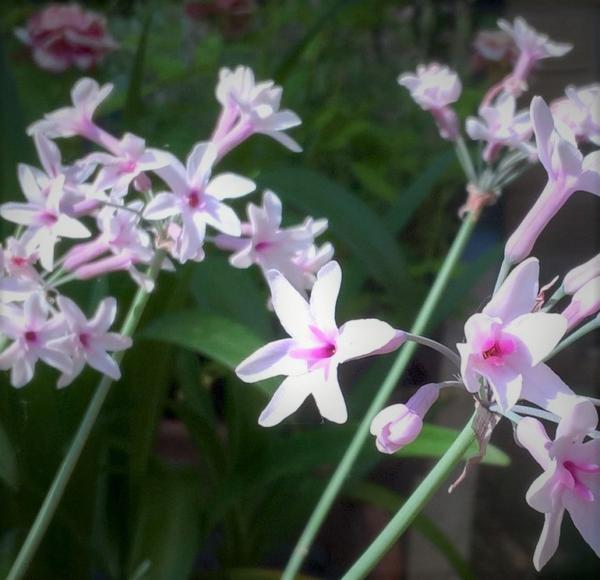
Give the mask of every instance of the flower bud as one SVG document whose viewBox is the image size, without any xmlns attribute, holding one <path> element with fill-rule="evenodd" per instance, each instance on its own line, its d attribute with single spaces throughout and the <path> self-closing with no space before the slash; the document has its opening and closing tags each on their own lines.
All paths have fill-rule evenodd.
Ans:
<svg viewBox="0 0 600 580">
<path fill-rule="evenodd" d="M 589 281 L 578 290 L 574 295 L 570 303 L 562 313 L 568 322 L 568 329 L 575 327 L 584 319 L 600 311 L 600 275 Z"/>
<path fill-rule="evenodd" d="M 439 386 L 435 384 L 425 384 L 404 404 L 396 404 L 385 408 L 374 417 L 370 429 L 371 434 L 376 436 L 376 445 L 378 450 L 383 453 L 392 454 L 416 439 L 421 431 L 425 414 L 437 399 L 439 394 Z"/>
<path fill-rule="evenodd" d="M 585 284 L 594 278 L 600 276 L 600 253 L 597 256 L 575 268 L 568 272 L 563 281 L 563 288 L 566 293 L 572 295 L 582 288 Z"/>
</svg>

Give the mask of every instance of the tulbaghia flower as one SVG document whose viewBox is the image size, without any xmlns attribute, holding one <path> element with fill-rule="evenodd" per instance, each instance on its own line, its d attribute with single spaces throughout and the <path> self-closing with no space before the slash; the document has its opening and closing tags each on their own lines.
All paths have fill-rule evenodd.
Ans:
<svg viewBox="0 0 600 580">
<path fill-rule="evenodd" d="M 159 150 L 146 148 L 145 141 L 136 135 L 126 133 L 118 144 L 118 150 L 115 155 L 104 153 L 93 153 L 87 156 L 83 162 L 102 165 L 94 183 L 95 191 L 111 190 L 111 199 L 116 200 L 121 199 L 127 194 L 129 186 L 139 176 L 148 171 L 153 171 L 166 166 L 171 162 L 172 156 Z"/>
<path fill-rule="evenodd" d="M 583 538 L 600 558 L 600 438 L 584 442 L 585 437 L 595 429 L 598 422 L 597 412 L 591 402 L 584 400 L 573 405 L 558 425 L 555 440 L 550 440 L 541 422 L 531 417 L 523 418 L 517 426 L 516 433 L 517 439 L 531 454 L 545 472 L 533 482 L 525 497 L 531 507 L 545 516 L 544 526 L 533 557 L 534 566 L 538 571 L 550 560 L 558 546 L 562 521 L 566 510 Z"/>
<path fill-rule="evenodd" d="M 220 158 L 251 135 L 257 133 L 268 135 L 292 151 L 299 152 L 302 148 L 283 131 L 302 124 L 300 118 L 290 110 L 279 110 L 283 89 L 272 81 L 255 82 L 254 72 L 248 67 L 238 66 L 234 71 L 227 68 L 221 69 L 215 95 L 222 106 L 221 117 L 211 140 L 216 144 Z"/>
<path fill-rule="evenodd" d="M 14 342 L 0 353 L 0 369 L 5 370 L 11 369 L 11 376 L 10 380 L 13 387 L 19 388 L 25 385 L 33 378 L 36 364 L 39 359 L 64 373 L 70 372 L 72 367 L 70 357 L 59 349 L 52 346 L 52 341 L 64 333 L 64 322 L 61 316 L 55 316 L 49 319 L 47 305 L 38 292 L 29 296 L 22 308 L 9 304 L 2 305 L 0 312 L 0 332 Z"/>
<path fill-rule="evenodd" d="M 582 88 L 568 87 L 565 92 L 567 96 L 552 103 L 551 110 L 554 118 L 568 127 L 579 141 L 589 141 L 600 146 L 600 83 L 596 83 Z"/>
<path fill-rule="evenodd" d="M 95 80 L 88 78 L 82 78 L 76 82 L 71 92 L 73 106 L 59 109 L 51 113 L 46 114 L 43 119 L 36 122 L 28 127 L 27 132 L 30 136 L 40 132 L 50 138 L 63 137 L 69 137 L 77 135 L 81 135 L 96 141 L 100 130 L 93 122 L 93 116 L 96 110 L 112 91 L 113 85 L 109 83 L 100 86 Z M 106 134 L 108 138 L 105 146 L 112 151 L 110 145 L 116 146 L 119 142 Z"/>
<path fill-rule="evenodd" d="M 504 82 L 504 89 L 517 97 L 527 89 L 527 79 L 531 71 L 539 60 L 554 57 L 561 57 L 568 53 L 572 48 L 571 44 L 551 41 L 547 35 L 538 32 L 521 17 L 517 17 L 512 25 L 505 20 L 498 20 L 498 26 L 512 37 L 518 49 L 519 53 L 514 69 Z"/>
<path fill-rule="evenodd" d="M 474 140 L 487 141 L 486 147 L 483 152 L 483 158 L 487 163 L 491 163 L 495 160 L 500 149 L 506 147 L 520 149 L 529 156 L 535 156 L 535 150 L 528 141 L 532 134 L 532 129 L 528 110 L 516 114 L 516 101 L 514 97 L 505 93 L 498 98 L 493 106 L 483 106 L 478 110 L 482 120 L 470 116 L 466 122 L 466 133 Z"/>
<path fill-rule="evenodd" d="M 105 18 L 96 12 L 85 10 L 76 3 L 68 5 L 52 4 L 32 15 L 27 22 L 26 27 L 15 30 L 17 37 L 31 48 L 33 59 L 43 69 L 58 73 L 74 66 L 81 70 L 86 70 L 101 62 L 107 53 L 117 48 L 118 45 L 108 32 Z"/>
<path fill-rule="evenodd" d="M 194 148 L 188 158 L 186 168 L 175 157 L 170 156 L 169 165 L 155 172 L 171 187 L 171 192 L 158 193 L 147 205 L 143 215 L 147 220 L 162 220 L 176 215 L 181 216 L 181 227 L 180 235 L 176 242 L 177 247 L 176 257 L 183 263 L 201 254 L 207 224 L 226 234 L 234 236 L 241 236 L 241 225 L 239 219 L 233 210 L 221 201 L 241 197 L 255 190 L 255 184 L 250 180 L 231 173 L 223 173 L 211 179 L 212 167 L 217 158 L 217 148 L 211 143 L 199 143 Z"/>
<path fill-rule="evenodd" d="M 34 266 L 38 259 L 37 254 L 29 252 L 22 240 L 11 237 L 6 240 L 4 249 L 0 245 L 0 303 L 26 300 L 32 293 L 41 290 L 41 278 Z"/>
<path fill-rule="evenodd" d="M 386 407 L 375 416 L 370 427 L 371 434 L 376 436 L 376 445 L 378 450 L 383 453 L 390 454 L 394 453 L 403 447 L 413 442 L 418 436 L 422 429 L 424 416 L 439 397 L 439 386 L 435 384 L 428 384 L 419 388 L 417 392 L 404 404 L 396 404 Z"/>
<path fill-rule="evenodd" d="M 574 192 L 580 190 L 600 195 L 600 152 L 591 153 L 584 158 L 573 142 L 571 136 L 559 133 L 555 126 L 553 118 L 547 105 L 541 97 L 534 97 L 531 104 L 531 118 L 536 138 L 538 156 L 548 175 L 548 183 L 537 200 L 516 230 L 509 239 L 505 248 L 505 258 L 512 263 L 517 263 L 529 255 L 538 237 L 549 222 Z"/>
<path fill-rule="evenodd" d="M 582 321 L 600 311 L 600 275 L 590 280 L 577 290 L 573 296 L 570 303 L 562 313 L 568 322 L 568 328 L 570 329 L 576 326 Z"/>
<path fill-rule="evenodd" d="M 109 331 L 115 319 L 117 307 L 116 300 L 111 297 L 104 299 L 99 305 L 93 318 L 88 320 L 76 304 L 71 299 L 59 295 L 57 302 L 66 324 L 67 331 L 64 336 L 50 344 L 69 353 L 72 360 L 72 368 L 61 375 L 57 384 L 59 388 L 67 386 L 81 373 L 87 363 L 91 367 L 114 380 L 119 380 L 121 376 L 119 366 L 107 351 L 113 352 L 124 350 L 130 347 L 132 343 L 131 338 Z"/>
<path fill-rule="evenodd" d="M 335 320 L 335 307 L 341 283 L 341 270 L 337 262 L 331 262 L 320 270 L 308 302 L 278 271 L 269 271 L 268 276 L 274 309 L 282 325 L 290 337 L 269 343 L 245 359 L 236 369 L 236 373 L 243 381 L 251 383 L 279 375 L 287 376 L 277 390 L 259 418 L 259 424 L 266 427 L 275 425 L 296 411 L 308 396 L 312 395 L 322 416 L 332 422 L 343 423 L 347 418 L 346 406 L 337 378 L 337 365 L 349 360 L 391 351 L 399 346 L 405 338 L 403 333 L 394 329 L 386 323 L 375 319 L 352 320 L 339 327 Z"/>
<path fill-rule="evenodd" d="M 64 176 L 60 176 L 52 181 L 51 189 L 47 196 L 40 189 L 31 168 L 21 165 L 19 169 L 19 176 L 22 189 L 28 201 L 27 203 L 8 202 L 0 206 L 0 216 L 9 221 L 28 227 L 26 234 L 28 252 L 38 252 L 41 265 L 47 270 L 52 270 L 54 261 L 54 249 L 59 238 L 85 238 L 90 236 L 89 230 L 80 222 L 61 211 L 60 204 L 63 194 Z"/>
<path fill-rule="evenodd" d="M 148 264 L 154 255 L 149 234 L 139 226 L 140 212 L 143 206 L 142 201 L 136 201 L 120 209 L 109 207 L 104 208 L 99 214 L 97 219 L 98 227 L 101 233 L 95 240 L 75 245 L 67 254 L 63 263 L 64 269 L 73 271 L 75 276 L 80 279 L 87 279 L 95 277 L 114 271 L 123 270 L 128 271 L 136 283 L 149 291 L 152 289 L 146 276 L 136 269 L 136 264 Z"/>
<path fill-rule="evenodd" d="M 478 55 L 486 60 L 497 62 L 514 58 L 516 51 L 516 46 L 512 36 L 503 30 L 479 30 L 473 43 L 473 47 Z"/>
<path fill-rule="evenodd" d="M 457 75 L 447 67 L 434 63 L 429 65 L 418 65 L 416 74 L 406 73 L 399 76 L 398 83 L 409 90 L 413 99 L 422 109 L 431 113 L 436 121 L 441 135 L 444 139 L 453 140 L 458 136 L 458 122 L 456 113 L 448 106 L 458 100 L 463 87 Z"/>
<path fill-rule="evenodd" d="M 465 324 L 466 342 L 457 344 L 461 359 L 461 372 L 464 384 L 469 392 L 478 392 L 481 387 L 480 378 L 485 379 L 491 387 L 495 400 L 502 410 L 508 410 L 521 398 L 528 400 L 558 415 L 562 415 L 573 392 L 542 360 L 552 351 L 566 331 L 568 321 L 561 315 L 533 311 L 538 293 L 539 262 L 534 258 L 530 258 L 515 268 L 482 312 L 471 316 Z"/>
<path fill-rule="evenodd" d="M 306 290 L 311 289 L 316 281 L 316 275 L 321 268 L 326 264 L 331 261 L 334 255 L 334 249 L 331 243 L 327 242 L 319 246 L 313 244 L 307 249 L 296 254 L 292 259 L 297 268 L 295 271 L 300 273 L 301 277 L 297 284 L 297 287 Z"/>
<path fill-rule="evenodd" d="M 593 278 L 600 276 L 600 254 L 581 265 L 569 271 L 565 277 L 562 285 L 565 292 L 571 295 L 575 293 Z"/>
</svg>

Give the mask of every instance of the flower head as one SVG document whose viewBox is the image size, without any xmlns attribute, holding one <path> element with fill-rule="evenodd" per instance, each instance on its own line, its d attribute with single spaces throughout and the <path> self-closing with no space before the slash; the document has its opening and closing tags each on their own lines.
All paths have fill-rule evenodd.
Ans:
<svg viewBox="0 0 600 580">
<path fill-rule="evenodd" d="M 175 242 L 175 255 L 182 263 L 195 258 L 201 253 L 205 235 L 206 226 L 209 225 L 226 234 L 234 236 L 241 236 L 241 225 L 239 219 L 233 210 L 221 201 L 241 197 L 255 190 L 255 184 L 250 180 L 231 173 L 224 173 L 211 178 L 212 167 L 217 158 L 217 148 L 211 143 L 199 143 L 194 148 L 188 158 L 186 168 L 175 157 L 170 156 L 169 165 L 155 172 L 170 186 L 171 191 L 158 193 L 146 207 L 143 216 L 149 220 L 161 220 L 174 216 L 181 216 L 181 229 L 178 238 Z"/>
<path fill-rule="evenodd" d="M 508 410 L 521 398 L 531 401 L 559 415 L 564 412 L 565 397 L 571 397 L 573 393 L 551 369 L 542 362 L 566 332 L 567 322 L 564 316 L 533 311 L 538 293 L 539 262 L 534 258 L 530 258 L 514 269 L 482 312 L 471 316 L 465 324 L 466 342 L 457 344 L 461 359 L 461 372 L 464 384 L 469 392 L 478 392 L 481 387 L 480 379 L 485 379 L 491 388 L 495 400 L 502 410 Z"/>
<path fill-rule="evenodd" d="M 418 436 L 422 429 L 424 416 L 439 397 L 439 386 L 435 384 L 428 384 L 423 386 L 404 404 L 396 404 L 386 407 L 375 416 L 370 427 L 371 434 L 376 436 L 376 445 L 378 450 L 383 453 L 390 454 L 394 453 L 403 447 L 413 442 Z"/>
<path fill-rule="evenodd" d="M 269 343 L 245 359 L 236 369 L 237 374 L 244 382 L 254 382 L 278 375 L 287 375 L 258 420 L 262 426 L 274 426 L 297 410 L 308 396 L 312 395 L 322 416 L 336 423 L 344 423 L 347 418 L 346 406 L 337 378 L 337 367 L 344 362 L 361 357 L 388 352 L 398 347 L 404 339 L 404 334 L 394 329 L 386 323 L 375 319 L 352 320 L 339 327 L 335 320 L 335 307 L 341 283 L 341 270 L 337 262 L 330 262 L 318 272 L 309 302 L 277 271 L 272 270 L 268 274 L 273 307 L 282 325 L 290 337 Z"/>
<path fill-rule="evenodd" d="M 503 30 L 479 30 L 473 43 L 473 47 L 478 55 L 482 58 L 491 61 L 500 61 L 514 58 L 516 50 L 516 46 L 512 35 Z"/>
<path fill-rule="evenodd" d="M 579 88 L 571 87 L 566 88 L 566 98 L 555 101 L 551 104 L 551 110 L 554 118 L 559 122 L 567 126 L 579 141 L 588 141 L 600 146 L 600 82 L 591 85 Z"/>
<path fill-rule="evenodd" d="M 561 524 L 566 509 L 577 529 L 596 554 L 600 558 L 600 438 L 584 442 L 585 437 L 595 429 L 598 422 L 598 415 L 592 403 L 586 400 L 582 400 L 571 406 L 557 427 L 555 441 L 550 440 L 541 422 L 531 417 L 523 418 L 517 426 L 516 435 L 520 444 L 524 446 L 545 472 L 533 482 L 526 495 L 527 502 L 534 509 L 545 515 L 544 526 L 534 554 L 533 562 L 538 571 L 550 560 L 558 547 Z"/>
<path fill-rule="evenodd" d="M 25 28 L 20 28 L 15 31 L 17 37 L 31 49 L 33 58 L 37 65 L 46 70 L 57 73 L 62 72 L 73 66 L 85 71 L 101 62 L 106 54 L 119 46 L 108 32 L 105 18 L 96 12 L 84 9 L 79 5 L 74 3 L 69 5 L 52 4 L 33 14 L 27 22 Z"/>
</svg>

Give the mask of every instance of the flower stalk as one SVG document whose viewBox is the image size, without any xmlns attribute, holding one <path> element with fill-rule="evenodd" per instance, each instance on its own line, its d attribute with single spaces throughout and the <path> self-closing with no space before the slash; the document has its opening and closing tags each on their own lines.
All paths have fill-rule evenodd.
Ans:
<svg viewBox="0 0 600 580">
<path fill-rule="evenodd" d="M 50 487 L 17 557 L 8 575 L 6 580 L 20 580 L 24 577 L 53 518 L 76 466 L 114 381 L 105 374 L 100 381 L 70 446 Z M 134 297 L 120 331 L 123 336 L 131 337 L 135 331 L 147 304 L 150 294 L 139 287 Z M 149 279 L 156 280 L 166 254 L 160 249 L 155 255 L 148 272 Z M 114 354 L 115 360 L 119 365 L 124 355 L 124 350 Z"/>
<path fill-rule="evenodd" d="M 346 451 L 319 500 L 295 548 L 283 574 L 283 580 L 292 580 L 298 572 L 322 524 L 351 470 L 365 442 L 369 438 L 371 421 L 383 407 L 409 363 L 417 347 L 417 343 L 410 342 L 403 346 L 354 435 Z M 426 329 L 445 290 L 456 265 L 459 261 L 478 221 L 478 214 L 468 213 L 461 226 L 431 289 L 419 313 L 411 330 L 411 334 L 421 334 Z"/>
</svg>

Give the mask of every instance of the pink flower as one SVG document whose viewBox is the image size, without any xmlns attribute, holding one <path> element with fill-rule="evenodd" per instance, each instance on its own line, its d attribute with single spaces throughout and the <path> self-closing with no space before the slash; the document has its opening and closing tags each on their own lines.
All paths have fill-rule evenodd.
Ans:
<svg viewBox="0 0 600 580">
<path fill-rule="evenodd" d="M 264 346 L 244 360 L 236 369 L 236 373 L 243 381 L 251 383 L 279 375 L 287 375 L 258 419 L 259 424 L 266 427 L 276 425 L 297 410 L 308 396 L 312 395 L 322 416 L 332 422 L 343 423 L 347 418 L 346 406 L 337 378 L 337 367 L 344 362 L 361 357 L 388 352 L 398 347 L 404 340 L 404 334 L 394 329 L 386 323 L 375 319 L 352 320 L 338 328 L 335 319 L 335 307 L 341 283 L 341 270 L 337 262 L 330 262 L 320 270 L 308 302 L 279 272 L 272 270 L 268 274 L 274 310 L 290 338 L 274 341 Z"/>
<path fill-rule="evenodd" d="M 92 138 L 99 130 L 93 122 L 93 116 L 96 110 L 112 91 L 113 85 L 109 83 L 101 86 L 94 80 L 89 78 L 82 78 L 76 82 L 71 92 L 73 106 L 59 109 L 51 113 L 46 114 L 43 119 L 36 122 L 29 126 L 27 130 L 28 135 L 33 135 L 39 132 L 50 138 L 63 137 L 69 137 L 77 135 L 81 135 Z M 109 142 L 116 146 L 118 141 L 109 135 Z"/>
<path fill-rule="evenodd" d="M 515 57 L 516 47 L 512 35 L 502 30 L 479 30 L 473 43 L 473 47 L 479 56 L 487 60 L 498 62 L 504 60 L 511 60 Z"/>
<path fill-rule="evenodd" d="M 104 299 L 99 305 L 94 316 L 91 320 L 87 320 L 83 313 L 73 301 L 63 296 L 58 296 L 57 302 L 64 319 L 68 331 L 66 335 L 50 343 L 51 346 L 58 347 L 69 353 L 72 360 L 72 368 L 62 374 L 57 384 L 59 388 L 67 386 L 81 373 L 87 363 L 91 367 L 114 380 L 120 380 L 121 373 L 118 365 L 106 351 L 116 352 L 129 348 L 132 343 L 131 338 L 112 332 L 107 332 L 115 320 L 117 305 L 115 299 L 111 297 Z"/>
<path fill-rule="evenodd" d="M 560 134 L 555 126 L 553 118 L 547 105 L 541 97 L 534 97 L 531 104 L 531 117 L 537 144 L 538 156 L 548 175 L 548 182 L 540 196 L 506 244 L 505 251 L 505 259 L 511 263 L 517 263 L 529 255 L 538 237 L 549 222 L 574 192 L 580 190 L 600 195 L 600 152 L 591 153 L 584 158 L 569 135 Z"/>
<path fill-rule="evenodd" d="M 600 275 L 588 281 L 579 289 L 574 294 L 569 304 L 561 314 L 568 320 L 568 330 L 576 326 L 582 321 L 600 311 Z"/>
<path fill-rule="evenodd" d="M 300 118 L 290 110 L 279 110 L 283 89 L 272 81 L 255 82 L 254 72 L 248 67 L 238 66 L 234 71 L 227 68 L 221 69 L 215 95 L 222 106 L 220 118 L 212 138 L 218 150 L 220 158 L 254 133 L 259 133 L 268 135 L 292 151 L 299 152 L 302 148 L 283 131 L 302 124 Z"/>
<path fill-rule="evenodd" d="M 72 367 L 70 358 L 58 348 L 52 347 L 52 340 L 57 338 L 64 333 L 64 322 L 61 316 L 55 316 L 49 319 L 47 305 L 38 292 L 29 296 L 22 308 L 11 305 L 3 305 L 0 317 L 0 331 L 14 342 L 0 353 L 0 369 L 4 370 L 11 369 L 11 383 L 13 387 L 19 388 L 30 382 L 34 375 L 36 363 L 40 360 L 64 373 L 70 372 Z"/>
<path fill-rule="evenodd" d="M 375 416 L 370 427 L 371 434 L 376 436 L 376 446 L 381 453 L 392 454 L 415 440 L 422 430 L 424 416 L 439 397 L 439 386 L 435 384 L 428 384 L 419 388 L 415 394 L 404 404 L 396 404 L 386 407 Z"/>
<path fill-rule="evenodd" d="M 60 238 L 83 238 L 91 236 L 89 230 L 80 222 L 64 213 L 59 206 L 63 195 L 64 176 L 60 176 L 52 181 L 51 189 L 47 195 L 40 189 L 32 169 L 22 164 L 19 168 L 19 176 L 22 189 L 28 201 L 24 203 L 9 202 L 0 206 L 0 216 L 9 221 L 28 227 L 24 237 L 28 251 L 38 253 L 41 265 L 47 270 L 52 270 L 54 261 L 54 247 Z"/>
<path fill-rule="evenodd" d="M 101 62 L 106 54 L 119 47 L 107 31 L 106 19 L 96 12 L 85 10 L 76 3 L 68 5 L 52 4 L 32 15 L 27 22 L 26 27 L 15 30 L 17 37 L 31 48 L 33 59 L 43 69 L 57 73 L 74 66 L 81 70 L 86 70 Z"/>
<path fill-rule="evenodd" d="M 562 415 L 565 410 L 565 403 L 574 393 L 542 360 L 552 351 L 566 331 L 567 322 L 564 316 L 533 311 L 538 293 L 539 262 L 534 258 L 530 258 L 515 268 L 481 313 L 475 314 L 468 319 L 465 326 L 466 342 L 457 344 L 461 359 L 461 375 L 468 391 L 474 393 L 482 389 L 481 379 L 485 379 L 491 388 L 495 400 L 502 410 L 508 410 L 521 398 L 528 400 L 558 415 Z"/>
<path fill-rule="evenodd" d="M 143 215 L 147 220 L 161 220 L 177 215 L 181 216 L 182 227 L 178 243 L 177 257 L 183 263 L 190 259 L 195 259 L 202 250 L 207 224 L 228 235 L 237 236 L 241 235 L 241 225 L 239 219 L 233 210 L 221 201 L 241 197 L 255 190 L 255 184 L 250 180 L 231 173 L 223 173 L 211 179 L 212 167 L 218 157 L 216 147 L 210 143 L 198 143 L 188 157 L 186 168 L 175 157 L 170 156 L 169 165 L 155 172 L 171 187 L 171 192 L 158 193 L 147 205 Z"/>
<path fill-rule="evenodd" d="M 409 90 L 413 99 L 422 109 L 431 113 L 436 121 L 441 135 L 444 139 L 453 140 L 458 136 L 458 120 L 456 114 L 449 106 L 459 98 L 462 90 L 462 86 L 457 74 L 447 67 L 434 63 L 429 65 L 418 65 L 416 74 L 404 73 L 398 77 L 398 83 Z"/>
<path fill-rule="evenodd" d="M 600 146 L 600 82 L 585 87 L 577 88 L 571 86 L 566 89 L 566 98 L 560 99 L 551 103 L 551 111 L 556 120 L 566 125 L 579 141 L 588 141 Z"/>
<path fill-rule="evenodd" d="M 94 183 L 94 189 L 98 191 L 111 190 L 111 199 L 118 200 L 122 198 L 127 194 L 130 184 L 139 176 L 148 171 L 153 171 L 166 166 L 171 162 L 171 155 L 159 150 L 146 148 L 145 141 L 139 137 L 127 132 L 118 143 L 117 150 L 113 155 L 105 153 L 93 153 L 84 158 L 84 163 L 98 164 L 103 166 L 98 173 Z"/>
<path fill-rule="evenodd" d="M 566 293 L 571 295 L 576 292 L 592 279 L 600 276 L 600 253 L 590 260 L 568 272 L 563 281 L 563 288 Z"/>
<path fill-rule="evenodd" d="M 521 150 L 529 156 L 535 156 L 535 150 L 528 141 L 532 134 L 532 128 L 528 111 L 516 113 L 516 101 L 514 97 L 505 93 L 498 98 L 493 106 L 484 105 L 479 109 L 479 113 L 483 120 L 469 116 L 466 122 L 466 133 L 474 140 L 487 141 L 486 147 L 483 152 L 483 159 L 488 163 L 494 162 L 502 146 Z"/>
<path fill-rule="evenodd" d="M 584 438 L 594 430 L 598 422 L 597 412 L 591 402 L 584 400 L 571 406 L 557 427 L 555 441 L 550 440 L 541 422 L 531 417 L 524 418 L 517 424 L 516 435 L 518 440 L 545 471 L 533 483 L 527 492 L 526 501 L 533 509 L 544 514 L 545 518 L 543 529 L 534 554 L 533 562 L 538 571 L 550 560 L 558 546 L 563 515 L 566 510 L 583 538 L 600 558 L 600 438 L 585 442 Z"/>
<path fill-rule="evenodd" d="M 31 293 L 41 291 L 41 278 L 34 266 L 38 259 L 38 254 L 29 252 L 22 240 L 11 237 L 6 240 L 4 249 L 0 245 L 0 303 L 26 300 Z"/>
<path fill-rule="evenodd" d="M 516 96 L 522 94 L 527 88 L 527 79 L 531 71 L 539 60 L 555 57 L 562 57 L 572 49 L 572 45 L 567 43 L 559 43 L 551 41 L 547 35 L 538 32 L 521 17 L 517 17 L 512 25 L 505 20 L 499 20 L 498 25 L 501 29 L 511 36 L 519 51 L 519 55 L 512 73 L 505 80 L 503 84 L 506 91 Z"/>
</svg>

